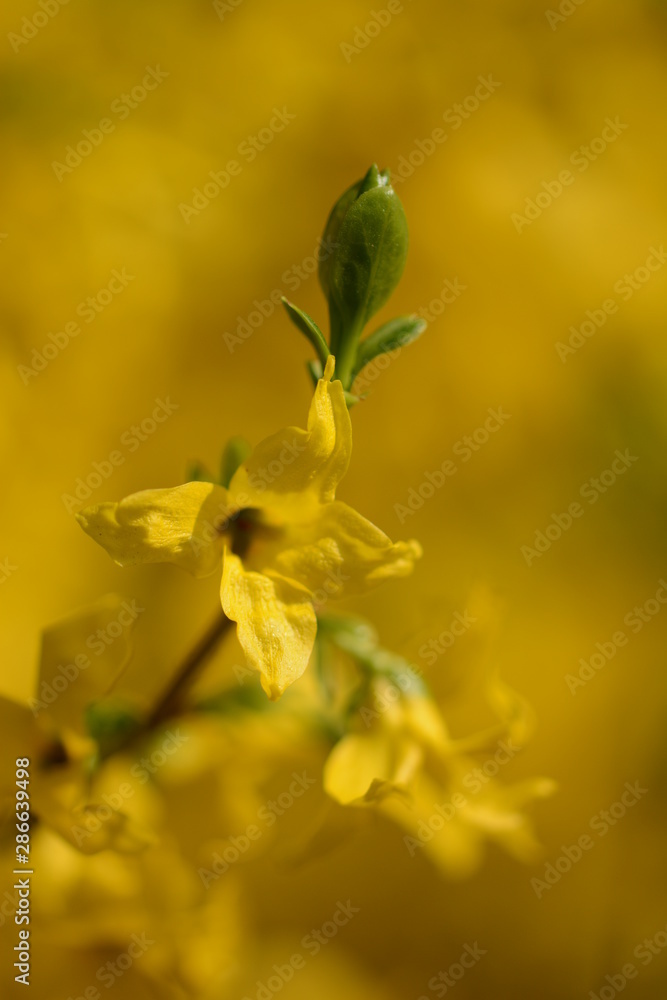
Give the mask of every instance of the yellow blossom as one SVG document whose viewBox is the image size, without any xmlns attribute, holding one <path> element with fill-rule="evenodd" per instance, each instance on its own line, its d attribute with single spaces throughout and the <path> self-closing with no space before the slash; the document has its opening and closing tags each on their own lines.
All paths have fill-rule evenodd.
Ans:
<svg viewBox="0 0 667 1000">
<path fill-rule="evenodd" d="M 110 809 L 92 786 L 89 764 L 98 749 L 86 725 L 90 707 L 106 696 L 130 658 L 130 634 L 135 621 L 120 598 L 111 595 L 45 629 L 43 633 L 37 686 L 28 705 L 0 696 L 0 726 L 3 732 L 29 761 L 31 808 L 43 823 L 86 854 L 113 848 L 122 852 L 140 850 L 149 840 L 123 809 Z M 0 768 L 0 796 L 8 801 L 15 792 L 15 761 L 7 756 Z M 77 830 L 86 823 L 93 828 L 91 836 L 77 837 Z M 125 622 L 120 632 L 108 633 L 109 624 Z M 97 638 L 101 632 L 108 638 L 106 643 Z"/>
<path fill-rule="evenodd" d="M 221 604 L 226 616 L 238 624 L 238 636 L 250 665 L 261 673 L 263 688 L 274 700 L 306 670 L 317 631 L 315 607 L 331 599 L 362 592 L 383 580 L 408 574 L 422 551 L 415 541 L 393 543 L 383 532 L 349 506 L 334 499 L 336 489 L 349 464 L 352 443 L 351 424 L 341 381 L 332 380 L 336 361 L 331 355 L 313 396 L 306 430 L 290 426 L 262 441 L 235 473 L 228 488 L 213 483 L 191 482 L 175 488 L 143 491 L 116 503 L 104 503 L 84 509 L 77 517 L 85 531 L 105 548 L 119 565 L 169 561 L 202 576 L 214 571 L 222 560 Z"/>
<path fill-rule="evenodd" d="M 336 743 L 324 766 L 323 779 L 326 792 L 340 804 L 374 808 L 405 830 L 406 847 L 413 857 L 421 849 L 446 876 L 461 877 L 470 874 L 480 863 L 485 839 L 497 840 L 510 854 L 524 861 L 533 860 L 539 848 L 523 806 L 532 800 L 550 795 L 556 786 L 550 780 L 538 778 L 507 786 L 495 780 L 495 775 L 521 748 L 512 742 L 513 734 L 526 732 L 515 695 L 493 675 L 489 681 L 489 699 L 500 708 L 508 742 L 498 741 L 489 753 L 490 766 L 479 768 L 477 760 L 462 749 L 474 746 L 481 750 L 491 734 L 498 737 L 503 728 L 487 731 L 478 738 L 456 741 L 450 739 L 436 704 L 429 696 L 418 677 L 406 668 L 402 675 L 377 675 L 372 681 L 364 704 L 350 718 L 348 732 Z"/>
</svg>

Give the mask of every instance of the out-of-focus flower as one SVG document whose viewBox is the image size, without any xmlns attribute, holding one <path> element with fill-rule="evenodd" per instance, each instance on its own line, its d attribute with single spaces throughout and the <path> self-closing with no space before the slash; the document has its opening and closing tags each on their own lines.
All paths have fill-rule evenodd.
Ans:
<svg viewBox="0 0 667 1000">
<path fill-rule="evenodd" d="M 38 928 L 43 952 L 52 949 L 58 954 L 53 971 L 54 986 L 42 982 L 47 966 L 42 960 L 34 965 L 39 995 L 50 998 L 83 994 L 87 985 L 110 988 L 121 980 L 122 995 L 132 998 L 157 997 L 173 1000 L 221 998 L 229 996 L 227 989 L 243 960 L 245 920 L 239 901 L 239 887 L 233 871 L 206 889 L 191 868 L 172 847 L 162 844 L 139 856 L 107 852 L 87 858 L 54 836 L 50 830 L 41 830 L 35 838 L 35 862 L 42 876 L 32 924 Z M 72 991 L 72 981 L 81 983 L 81 990 Z"/>
<path fill-rule="evenodd" d="M 92 765 L 99 748 L 87 726 L 93 706 L 105 697 L 126 666 L 131 654 L 130 637 L 136 618 L 128 609 L 131 605 L 112 595 L 44 630 L 37 687 L 28 706 L 0 697 L 0 726 L 4 734 L 30 761 L 30 812 L 70 843 L 88 854 L 111 848 L 122 852 L 140 850 L 149 840 L 123 809 L 112 809 L 101 799 L 97 799 L 92 784 Z M 7 756 L 0 771 L 0 797 L 9 801 L 15 793 L 15 762 Z M 76 834 L 83 824 L 89 833 L 83 838 Z"/>
<path fill-rule="evenodd" d="M 344 623 L 340 630 L 330 623 L 328 630 L 341 649 L 356 659 L 367 672 L 359 692 L 350 703 L 347 731 L 335 745 L 324 766 L 324 788 L 340 804 L 375 808 L 406 830 L 405 844 L 412 855 L 421 848 L 444 874 L 460 877 L 469 874 L 480 862 L 485 839 L 495 839 L 524 862 L 534 858 L 539 848 L 523 809 L 524 803 L 553 793 L 554 783 L 541 777 L 506 787 L 495 780 L 495 774 L 522 748 L 512 740 L 526 734 L 526 723 L 521 700 L 494 676 L 489 678 L 487 696 L 501 717 L 502 725 L 465 741 L 452 741 L 438 707 L 419 676 L 401 658 L 378 647 L 373 630 Z M 507 740 L 498 740 L 489 755 L 490 766 L 481 769 L 469 749 L 488 746 L 490 736 L 498 737 L 504 732 Z"/>
<path fill-rule="evenodd" d="M 307 431 L 291 426 L 262 441 L 234 473 L 229 486 L 193 481 L 177 488 L 139 492 L 118 503 L 105 503 L 87 508 L 77 516 L 84 530 L 108 551 L 119 565 L 169 561 L 202 576 L 212 572 L 223 558 L 221 597 L 224 613 L 238 625 L 238 636 L 250 665 L 261 673 L 263 688 L 274 700 L 307 669 L 318 625 L 314 607 L 335 598 L 365 591 L 382 580 L 408 574 L 422 551 L 416 541 L 393 543 L 384 533 L 350 507 L 334 499 L 336 488 L 348 468 L 352 444 L 351 425 L 342 385 L 333 378 L 335 359 L 330 355 L 323 376 L 318 382 L 310 408 Z"/>
</svg>

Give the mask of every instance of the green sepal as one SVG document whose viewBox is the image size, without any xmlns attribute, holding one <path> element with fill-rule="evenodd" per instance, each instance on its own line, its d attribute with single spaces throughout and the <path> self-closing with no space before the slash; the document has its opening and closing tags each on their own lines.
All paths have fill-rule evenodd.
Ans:
<svg viewBox="0 0 667 1000">
<path fill-rule="evenodd" d="M 289 317 L 297 328 L 305 335 L 315 349 L 319 360 L 324 367 L 330 352 L 325 339 L 321 331 L 313 319 L 304 311 L 292 303 L 284 297 L 284 295 L 281 299 L 283 305 Z"/>
</svg>

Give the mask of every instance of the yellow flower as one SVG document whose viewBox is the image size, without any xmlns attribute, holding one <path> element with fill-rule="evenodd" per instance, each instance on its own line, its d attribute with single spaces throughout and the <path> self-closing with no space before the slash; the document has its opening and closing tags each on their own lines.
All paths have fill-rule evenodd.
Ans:
<svg viewBox="0 0 667 1000">
<path fill-rule="evenodd" d="M 234 475 L 228 489 L 213 483 L 193 482 L 171 489 L 141 491 L 117 503 L 105 503 L 84 509 L 77 517 L 85 531 L 108 551 L 117 563 L 124 566 L 153 562 L 173 562 L 200 576 L 210 573 L 223 561 L 221 601 L 226 616 L 237 623 L 238 637 L 251 666 L 261 673 L 262 685 L 271 699 L 276 698 L 305 671 L 315 640 L 317 621 L 314 608 L 330 599 L 361 592 L 387 578 L 406 575 L 422 552 L 416 541 L 393 543 L 384 533 L 350 507 L 335 500 L 335 492 L 348 467 L 352 444 L 350 419 L 341 382 L 332 380 L 336 361 L 331 355 L 314 393 L 306 430 L 290 426 L 262 441 Z"/>
<path fill-rule="evenodd" d="M 131 633 L 136 615 L 130 613 L 128 604 L 113 594 L 45 629 L 43 633 L 38 680 L 30 704 L 22 704 L 0 696 L 0 731 L 30 762 L 30 806 L 40 821 L 86 854 L 113 848 L 120 851 L 136 851 L 146 846 L 147 837 L 122 809 L 112 809 L 94 793 L 90 763 L 98 749 L 86 726 L 89 708 L 107 695 L 123 671 L 131 655 Z M 7 755 L 0 765 L 0 800 L 5 799 L 5 810 L 15 794 L 15 759 Z M 77 833 L 83 826 L 93 832 L 82 839 Z"/>
<path fill-rule="evenodd" d="M 405 830 L 404 842 L 411 857 L 421 849 L 446 876 L 462 877 L 470 874 L 480 863 L 485 839 L 495 839 L 511 854 L 523 861 L 534 860 L 539 848 L 523 806 L 531 800 L 551 795 L 554 783 L 541 777 L 505 787 L 494 776 L 522 748 L 512 742 L 516 734 L 525 732 L 523 716 L 513 692 L 495 678 L 490 679 L 488 695 L 502 713 L 507 741 L 497 741 L 492 750 L 488 750 L 488 738 L 503 734 L 503 727 L 480 734 L 479 740 L 451 741 L 437 707 L 414 674 L 407 671 L 392 678 L 380 675 L 373 680 L 365 705 L 350 719 L 348 731 L 333 748 L 325 764 L 323 776 L 325 791 L 341 805 L 372 807 Z M 487 758 L 482 767 L 465 751 L 476 744 L 480 750 L 487 745 Z"/>
</svg>

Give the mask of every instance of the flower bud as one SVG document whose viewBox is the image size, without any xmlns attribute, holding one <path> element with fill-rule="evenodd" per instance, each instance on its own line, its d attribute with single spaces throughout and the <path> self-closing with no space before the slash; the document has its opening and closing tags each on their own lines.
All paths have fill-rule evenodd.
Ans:
<svg viewBox="0 0 667 1000">
<path fill-rule="evenodd" d="M 325 229 L 324 238 L 326 245 L 335 247 L 333 253 L 321 261 L 319 269 L 320 282 L 329 302 L 331 325 L 330 351 L 337 356 L 337 372 L 344 384 L 348 384 L 355 361 L 357 346 L 361 332 L 368 321 L 387 301 L 401 277 L 405 264 L 408 245 L 407 223 L 402 205 L 390 184 L 388 171 L 380 171 L 374 164 L 364 177 L 344 193 L 333 208 Z"/>
</svg>

